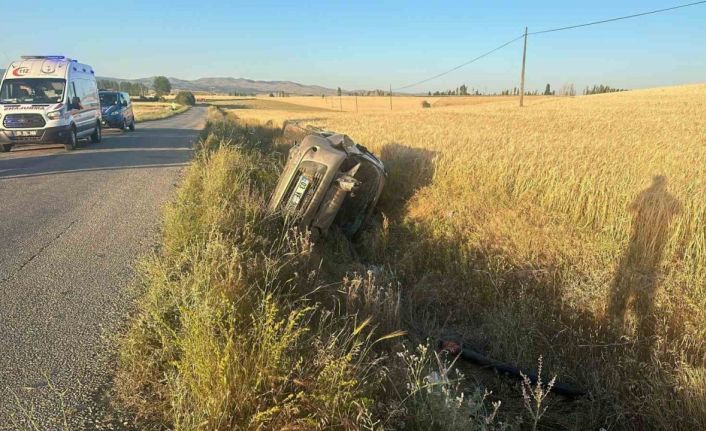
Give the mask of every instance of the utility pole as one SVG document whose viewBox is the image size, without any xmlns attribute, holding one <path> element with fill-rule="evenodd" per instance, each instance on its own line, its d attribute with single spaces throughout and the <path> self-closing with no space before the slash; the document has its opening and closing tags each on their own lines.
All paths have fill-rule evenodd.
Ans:
<svg viewBox="0 0 706 431">
<path fill-rule="evenodd" d="M 342 94 L 343 93 L 339 94 L 339 111 L 343 112 L 342 111 Z"/>
<path fill-rule="evenodd" d="M 358 112 L 358 109 L 357 92 L 355 94 L 355 100 L 356 112 Z"/>
<path fill-rule="evenodd" d="M 523 107 L 524 90 L 525 80 L 525 68 L 526 62 L 527 40 L 528 30 L 526 26 L 524 36 L 524 45 L 522 63 L 521 77 L 520 86 L 520 107 Z"/>
<path fill-rule="evenodd" d="M 392 110 L 392 87 L 390 83 L 390 94 L 389 92 L 390 100 L 390 110 Z"/>
</svg>

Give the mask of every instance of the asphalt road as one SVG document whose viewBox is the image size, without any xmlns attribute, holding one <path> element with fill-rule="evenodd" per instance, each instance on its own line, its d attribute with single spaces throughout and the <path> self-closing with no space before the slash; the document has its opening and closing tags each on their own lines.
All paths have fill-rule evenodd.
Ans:
<svg viewBox="0 0 706 431">
<path fill-rule="evenodd" d="M 134 281 L 136 259 L 148 252 L 155 243 L 163 204 L 172 197 L 182 169 L 189 162 L 193 141 L 205 122 L 206 108 L 198 107 L 171 118 L 137 125 L 136 132 L 105 131 L 101 144 L 83 143 L 77 151 L 67 152 L 61 147 L 27 147 L 0 154 L 0 429 L 26 429 L 57 430 L 94 429 L 93 420 L 101 420 L 105 409 L 100 401 L 110 384 L 115 356 L 112 340 L 134 305 L 137 290 L 129 288 Z"/>
</svg>

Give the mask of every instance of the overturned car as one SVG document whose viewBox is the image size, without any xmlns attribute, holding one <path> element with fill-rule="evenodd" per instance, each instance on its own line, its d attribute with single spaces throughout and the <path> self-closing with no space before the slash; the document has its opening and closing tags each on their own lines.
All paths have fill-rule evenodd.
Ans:
<svg viewBox="0 0 706 431">
<path fill-rule="evenodd" d="M 338 226 L 345 235 L 351 237 L 357 233 L 373 212 L 385 184 L 386 174 L 383 163 L 364 147 L 355 143 L 346 135 L 314 129 L 305 129 L 293 124 L 285 125 L 285 136 L 294 137 L 297 143 L 290 149 L 286 165 L 269 203 L 269 211 L 281 213 L 289 220 L 303 228 L 310 229 L 314 238 L 325 235 L 332 224 Z"/>
</svg>

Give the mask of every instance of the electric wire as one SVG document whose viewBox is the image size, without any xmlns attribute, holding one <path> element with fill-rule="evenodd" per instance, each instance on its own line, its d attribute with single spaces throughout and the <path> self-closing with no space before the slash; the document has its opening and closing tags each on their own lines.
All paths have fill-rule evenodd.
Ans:
<svg viewBox="0 0 706 431">
<path fill-rule="evenodd" d="M 527 36 L 543 34 L 562 31 L 606 23 L 634 18 L 649 15 L 661 13 L 703 4 L 706 4 L 706 0 L 705 0 L 644 12 L 607 19 L 580 24 L 537 31 L 527 33 Z M 392 89 L 392 91 L 397 91 L 407 89 L 439 78 L 473 63 L 525 37 L 525 33 L 481 55 L 450 69 L 443 72 L 422 80 L 406 85 Z"/>
<path fill-rule="evenodd" d="M 525 36 L 523 34 L 487 52 L 466 62 L 446 71 L 441 73 L 417 82 L 393 89 L 393 91 L 406 89 L 438 78 L 461 68 L 466 66 L 491 54 L 521 39 Z"/>
<path fill-rule="evenodd" d="M 661 9 L 613 18 L 597 21 L 581 24 L 533 32 L 528 33 L 528 35 L 533 35 L 542 34 L 561 31 L 584 27 L 611 22 L 628 19 L 665 12 L 702 4 L 706 4 L 706 0 L 700 1 Z"/>
</svg>

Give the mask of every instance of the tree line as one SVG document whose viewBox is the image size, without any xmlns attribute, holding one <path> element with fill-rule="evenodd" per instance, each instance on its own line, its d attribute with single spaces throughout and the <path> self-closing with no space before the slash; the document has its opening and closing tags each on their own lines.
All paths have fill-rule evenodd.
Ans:
<svg viewBox="0 0 706 431">
<path fill-rule="evenodd" d="M 144 84 L 137 82 L 122 81 L 102 79 L 98 79 L 97 82 L 99 89 L 125 92 L 134 97 L 144 97 L 148 95 L 152 89 L 158 98 L 159 97 L 170 93 L 172 88 L 170 82 L 167 77 L 161 76 L 155 77 L 151 88 Z"/>
<path fill-rule="evenodd" d="M 582 93 L 585 95 L 599 94 L 608 93 L 627 91 L 627 89 L 623 89 L 613 88 L 607 85 L 600 84 L 602 85 L 595 85 L 591 88 L 587 86 Z"/>
<path fill-rule="evenodd" d="M 465 84 L 455 89 L 443 91 L 428 92 L 427 96 L 478 96 L 483 95 L 498 96 L 519 96 L 521 90 L 517 87 L 503 90 L 499 92 L 488 93 L 473 89 L 469 90 Z M 547 83 L 543 92 L 536 90 L 525 90 L 525 95 L 566 96 L 575 97 L 577 93 L 573 83 L 567 83 L 562 85 L 559 90 L 552 89 L 551 85 Z M 603 84 L 587 87 L 583 90 L 583 94 L 586 95 L 628 91 L 627 89 L 622 89 L 614 88 Z"/>
<path fill-rule="evenodd" d="M 112 80 L 98 79 L 97 82 L 99 89 L 103 89 L 107 90 L 127 92 L 131 96 L 144 96 L 148 94 L 149 88 L 145 85 L 141 83 L 136 83 L 125 81 L 116 81 Z"/>
</svg>

